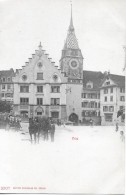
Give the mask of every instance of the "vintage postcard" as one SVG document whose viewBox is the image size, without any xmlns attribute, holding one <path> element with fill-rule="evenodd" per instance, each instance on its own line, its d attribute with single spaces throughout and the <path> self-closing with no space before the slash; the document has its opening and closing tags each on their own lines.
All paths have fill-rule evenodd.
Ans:
<svg viewBox="0 0 126 195">
<path fill-rule="evenodd" d="M 61 0 L 0 0 L 0 194 L 7 193 L 18 193 L 67 194 L 110 195 L 114 194 L 119 195 L 125 194 L 125 112 L 125 86 L 126 52 L 126 0 Z"/>
</svg>

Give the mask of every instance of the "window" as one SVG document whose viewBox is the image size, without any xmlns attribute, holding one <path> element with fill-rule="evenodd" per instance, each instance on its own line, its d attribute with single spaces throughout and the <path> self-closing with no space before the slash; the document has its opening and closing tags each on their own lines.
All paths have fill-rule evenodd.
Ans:
<svg viewBox="0 0 126 195">
<path fill-rule="evenodd" d="M 86 93 L 82 93 L 82 98 L 86 98 Z"/>
<path fill-rule="evenodd" d="M 107 94 L 108 93 L 108 89 L 104 89 L 104 94 Z"/>
<path fill-rule="evenodd" d="M 5 96 L 7 97 L 11 97 L 12 99 L 13 95 L 12 93 L 6 93 Z"/>
<path fill-rule="evenodd" d="M 43 80 L 43 73 L 37 73 L 37 80 Z"/>
<path fill-rule="evenodd" d="M 107 80 L 106 85 L 110 85 L 110 81 L 108 81 Z"/>
<path fill-rule="evenodd" d="M 29 91 L 29 86 L 20 86 L 20 92 L 23 93 L 28 93 Z"/>
<path fill-rule="evenodd" d="M 2 93 L 2 97 L 4 97 L 4 93 Z"/>
<path fill-rule="evenodd" d="M 51 112 L 51 117 L 54 118 L 59 118 L 59 112 Z"/>
<path fill-rule="evenodd" d="M 2 80 L 4 82 L 7 80 L 3 77 Z"/>
<path fill-rule="evenodd" d="M 107 96 L 105 96 L 104 101 L 107 102 Z"/>
<path fill-rule="evenodd" d="M 106 112 L 108 111 L 108 106 L 103 106 L 103 111 Z"/>
<path fill-rule="evenodd" d="M 60 91 L 60 86 L 51 86 L 51 93 L 59 93 Z"/>
<path fill-rule="evenodd" d="M 112 114 L 105 114 L 105 121 L 108 122 L 112 122 L 113 116 Z"/>
<path fill-rule="evenodd" d="M 11 85 L 9 84 L 7 84 L 7 88 L 8 90 L 11 89 Z"/>
<path fill-rule="evenodd" d="M 43 93 L 43 86 L 37 86 L 37 92 L 39 93 Z"/>
<path fill-rule="evenodd" d="M 95 102 L 95 108 L 97 108 L 97 102 Z"/>
<path fill-rule="evenodd" d="M 91 102 L 91 104 L 90 102 L 91 108 L 95 108 L 95 102 Z"/>
<path fill-rule="evenodd" d="M 112 112 L 114 111 L 114 106 L 109 106 L 109 111 Z"/>
<path fill-rule="evenodd" d="M 42 112 L 37 112 L 37 115 L 40 116 L 42 115 Z"/>
<path fill-rule="evenodd" d="M 89 84 L 85 86 L 88 88 L 92 88 L 93 87 Z"/>
<path fill-rule="evenodd" d="M 86 107 L 84 108 L 88 107 L 88 102 L 82 102 L 82 107 Z"/>
<path fill-rule="evenodd" d="M 125 88 L 120 88 L 120 93 L 125 93 Z"/>
<path fill-rule="evenodd" d="M 5 89 L 5 85 L 3 83 L 2 85 L 2 89 Z"/>
<path fill-rule="evenodd" d="M 110 93 L 113 93 L 113 88 L 111 86 L 110 91 Z"/>
<path fill-rule="evenodd" d="M 11 80 L 10 76 L 9 78 L 8 76 L 7 81 L 10 82 Z"/>
<path fill-rule="evenodd" d="M 43 98 L 37 98 L 37 105 L 43 105 Z"/>
<path fill-rule="evenodd" d="M 29 103 L 29 98 L 20 98 L 20 104 L 23 105 L 28 105 Z"/>
<path fill-rule="evenodd" d="M 91 93 L 91 99 L 97 99 L 97 94 L 93 93 Z"/>
<path fill-rule="evenodd" d="M 124 96 L 120 96 L 120 101 L 125 101 L 125 97 Z"/>
<path fill-rule="evenodd" d="M 97 94 L 97 99 L 100 99 L 100 94 Z"/>
<path fill-rule="evenodd" d="M 58 98 L 51 98 L 51 105 L 60 105 L 60 99 Z"/>
<path fill-rule="evenodd" d="M 110 96 L 110 101 L 113 101 L 113 96 Z"/>
</svg>

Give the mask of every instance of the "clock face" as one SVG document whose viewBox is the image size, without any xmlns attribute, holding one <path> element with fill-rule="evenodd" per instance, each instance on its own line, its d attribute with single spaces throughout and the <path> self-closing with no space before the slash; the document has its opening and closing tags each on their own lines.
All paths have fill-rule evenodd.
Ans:
<svg viewBox="0 0 126 195">
<path fill-rule="evenodd" d="M 78 61 L 73 59 L 73 60 L 70 61 L 70 66 L 72 69 L 76 69 L 78 66 Z"/>
<path fill-rule="evenodd" d="M 77 67 L 77 62 L 76 61 L 72 61 L 71 64 L 71 65 L 73 68 Z"/>
</svg>

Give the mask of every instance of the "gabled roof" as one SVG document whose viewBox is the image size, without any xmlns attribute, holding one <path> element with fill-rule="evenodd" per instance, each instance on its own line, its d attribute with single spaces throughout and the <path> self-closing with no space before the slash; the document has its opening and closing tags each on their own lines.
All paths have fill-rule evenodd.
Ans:
<svg viewBox="0 0 126 195">
<path fill-rule="evenodd" d="M 102 72 L 98 71 L 99 72 L 94 71 L 90 71 L 84 70 L 83 73 L 83 87 L 86 88 L 86 84 L 90 81 L 93 82 L 93 89 L 91 90 L 98 90 L 100 86 L 102 81 L 103 81 L 104 75 Z"/>
<path fill-rule="evenodd" d="M 0 73 L 0 78 L 7 77 L 13 77 L 15 74 L 13 69 L 12 68 L 9 70 L 1 70 Z"/>
<path fill-rule="evenodd" d="M 120 87 L 125 87 L 125 76 L 119 75 L 109 74 L 108 77 L 116 83 L 114 84 L 118 84 L 116 85 Z"/>
</svg>

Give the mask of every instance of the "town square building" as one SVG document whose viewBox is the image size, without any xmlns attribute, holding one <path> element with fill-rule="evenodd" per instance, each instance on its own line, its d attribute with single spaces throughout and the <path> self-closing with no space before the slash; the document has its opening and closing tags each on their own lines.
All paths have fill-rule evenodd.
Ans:
<svg viewBox="0 0 126 195">
<path fill-rule="evenodd" d="M 26 64 L 21 70 L 18 70 L 14 79 L 14 113 L 18 115 L 20 115 L 25 118 L 28 117 L 32 117 L 45 115 L 54 118 L 59 118 L 65 120 L 66 118 L 66 87 L 67 79 L 58 69 L 45 52 L 42 48 L 41 44 L 40 42 L 39 48 L 32 56 Z"/>
<path fill-rule="evenodd" d="M 19 115 L 25 119 L 30 117 L 41 116 L 45 115 L 58 121 L 58 119 L 64 122 L 67 121 L 71 121 L 77 123 L 82 123 L 84 124 L 91 119 L 93 119 L 95 125 L 114 125 L 117 120 L 118 120 L 119 124 L 124 125 L 124 118 L 120 117 L 117 119 L 117 114 L 118 110 L 125 108 L 125 76 L 115 75 L 106 72 L 104 73 L 97 71 L 89 71 L 83 70 L 83 61 L 84 59 L 76 37 L 73 23 L 72 14 L 71 10 L 71 16 L 70 23 L 67 34 L 65 42 L 62 50 L 60 59 L 58 67 L 55 64 L 46 52 L 42 47 L 41 42 L 38 47 L 38 48 L 29 60 L 25 64 L 21 69 L 17 69 L 14 73 L 13 69 L 6 71 L 0 71 L 0 98 L 3 102 L 5 100 L 13 102 L 13 115 Z"/>
</svg>

